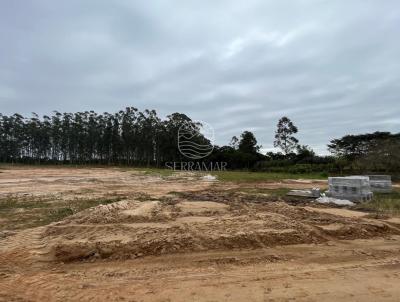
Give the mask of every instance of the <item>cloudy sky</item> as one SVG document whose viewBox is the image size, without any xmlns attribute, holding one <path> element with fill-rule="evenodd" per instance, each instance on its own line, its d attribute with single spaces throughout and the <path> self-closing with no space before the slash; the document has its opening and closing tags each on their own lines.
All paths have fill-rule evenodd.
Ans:
<svg viewBox="0 0 400 302">
<path fill-rule="evenodd" d="M 271 149 L 277 120 L 285 114 L 301 129 L 298 136 L 302 144 L 311 145 L 318 153 L 326 153 L 326 145 L 330 139 L 351 133 L 361 133 L 375 130 L 400 132 L 400 4 L 398 0 L 337 0 L 257 0 L 196 0 L 107 1 L 99 0 L 13 0 L 0 2 L 0 113 L 9 114 L 17 112 L 28 115 L 32 112 L 47 114 L 54 110 L 71 112 L 89 110 L 114 112 L 131 105 L 140 109 L 156 109 L 161 118 L 173 112 L 184 112 L 194 119 L 205 121 L 214 127 L 218 144 L 227 144 L 233 135 L 238 135 L 244 130 L 252 130 L 265 151 Z"/>
</svg>

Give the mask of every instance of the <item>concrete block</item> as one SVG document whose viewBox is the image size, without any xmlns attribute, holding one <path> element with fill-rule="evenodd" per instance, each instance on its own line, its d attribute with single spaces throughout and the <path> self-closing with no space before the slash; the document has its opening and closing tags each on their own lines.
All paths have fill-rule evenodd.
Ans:
<svg viewBox="0 0 400 302">
<path fill-rule="evenodd" d="M 391 176 L 389 175 L 369 175 L 371 190 L 372 191 L 374 192 L 389 193 L 392 191 L 392 185 Z"/>
<path fill-rule="evenodd" d="M 327 196 L 336 198 L 340 199 L 344 199 L 354 201 L 359 201 L 368 200 L 372 199 L 373 194 L 371 190 L 368 176 L 349 176 L 347 177 L 329 177 L 328 180 L 329 185 L 329 189 L 326 193 Z"/>
</svg>

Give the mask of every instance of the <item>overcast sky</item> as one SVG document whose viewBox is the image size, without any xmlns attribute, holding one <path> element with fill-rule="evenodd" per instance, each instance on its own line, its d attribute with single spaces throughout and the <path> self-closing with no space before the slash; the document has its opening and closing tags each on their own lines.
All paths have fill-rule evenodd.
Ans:
<svg viewBox="0 0 400 302">
<path fill-rule="evenodd" d="M 63 1 L 45 0 L 2 0 L 0 6 L 0 113 L 11 114 L 16 112 L 28 115 L 32 112 L 47 114 L 54 110 L 71 112 L 89 110 L 114 112 L 129 106 L 145 109 L 155 109 L 162 118 L 173 112 L 182 112 L 197 120 L 205 121 L 214 127 L 218 145 L 227 144 L 232 136 L 247 130 L 253 131 L 265 150 L 272 148 L 274 132 L 278 119 L 285 114 L 298 126 L 300 143 L 312 146 L 318 153 L 326 153 L 326 145 L 330 139 L 349 134 L 380 130 L 400 132 L 400 2 L 396 0 L 325 1 L 321 0 L 256 0 L 237 1 L 227 0 L 137 1 L 121 0 L 105 1 L 67 0 Z"/>
</svg>

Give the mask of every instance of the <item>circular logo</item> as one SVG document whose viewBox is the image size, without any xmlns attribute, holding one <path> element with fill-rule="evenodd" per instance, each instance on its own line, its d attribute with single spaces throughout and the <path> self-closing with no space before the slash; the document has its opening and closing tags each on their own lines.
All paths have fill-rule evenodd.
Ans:
<svg viewBox="0 0 400 302">
<path fill-rule="evenodd" d="M 181 154 L 188 158 L 197 160 L 205 157 L 211 154 L 214 148 L 214 130 L 208 123 L 201 121 L 187 121 L 181 125 L 178 131 L 178 148 Z"/>
</svg>

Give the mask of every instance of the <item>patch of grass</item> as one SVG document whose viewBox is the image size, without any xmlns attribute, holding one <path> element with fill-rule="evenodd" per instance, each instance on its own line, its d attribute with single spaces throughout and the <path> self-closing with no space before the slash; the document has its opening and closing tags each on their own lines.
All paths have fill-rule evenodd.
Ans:
<svg viewBox="0 0 400 302">
<path fill-rule="evenodd" d="M 43 199 L 35 197 L 24 197 L 20 198 L 16 196 L 11 196 L 4 198 L 0 199 L 0 211 L 16 209 L 20 208 L 21 209 L 30 209 L 47 207 L 48 199 Z"/>
<path fill-rule="evenodd" d="M 119 201 L 126 198 L 125 196 L 120 196 L 106 196 L 99 198 L 77 198 L 68 201 L 58 200 L 54 201 L 54 199 L 41 197 L 24 197 L 12 196 L 0 200 L 0 220 L 2 220 L 2 225 L 0 225 L 0 230 L 10 230 L 23 229 L 46 225 L 53 222 L 59 221 L 67 217 L 83 210 L 103 204 L 108 204 Z"/>
<path fill-rule="evenodd" d="M 74 212 L 71 208 L 65 207 L 61 207 L 63 208 L 58 208 L 47 210 L 47 211 L 43 216 L 43 218 L 38 220 L 35 225 L 38 226 L 45 225 L 49 224 L 53 222 L 59 221 L 69 216 L 74 214 Z"/>
<path fill-rule="evenodd" d="M 67 217 L 84 210 L 95 206 L 113 203 L 121 200 L 124 198 L 118 197 L 83 199 L 77 199 L 70 201 L 67 203 L 60 203 L 57 207 L 53 208 L 48 208 L 43 212 L 41 213 L 40 217 L 33 226 L 41 226 L 49 224 L 53 222 L 60 221 Z"/>
<path fill-rule="evenodd" d="M 219 172 L 212 172 L 211 174 L 217 176 L 218 180 L 222 181 L 243 182 L 252 182 L 273 181 L 277 181 L 285 179 L 326 179 L 326 177 L 321 173 L 300 174 L 284 173 L 259 172 L 233 171 L 223 171 Z"/>
<path fill-rule="evenodd" d="M 361 203 L 354 207 L 360 210 L 371 211 L 381 213 L 400 214 L 400 190 L 396 189 L 390 193 L 374 193 L 374 196 L 373 200 Z"/>
</svg>

